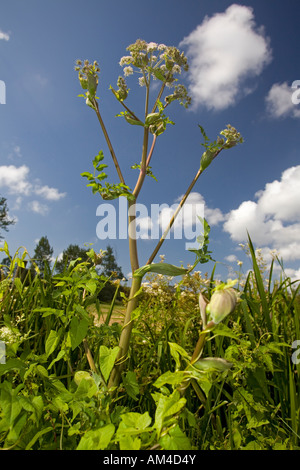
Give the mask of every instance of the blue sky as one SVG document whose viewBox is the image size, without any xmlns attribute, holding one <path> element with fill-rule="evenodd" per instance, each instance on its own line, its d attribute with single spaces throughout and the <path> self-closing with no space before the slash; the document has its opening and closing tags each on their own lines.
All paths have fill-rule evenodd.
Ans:
<svg viewBox="0 0 300 470">
<path fill-rule="evenodd" d="M 270 250 L 277 250 L 283 259 L 286 271 L 293 279 L 300 278 L 300 165 L 299 152 L 300 94 L 291 85 L 300 78 L 299 61 L 299 22 L 300 6 L 298 0 L 263 0 L 240 2 L 209 0 L 152 0 L 151 4 L 143 0 L 113 1 L 41 0 L 11 0 L 2 4 L 0 20 L 0 78 L 6 87 L 5 104 L 0 104 L 0 194 L 7 199 L 10 215 L 18 221 L 7 233 L 2 233 L 12 253 L 23 244 L 32 255 L 37 241 L 46 234 L 56 257 L 70 244 L 92 243 L 95 250 L 105 249 L 108 243 L 115 249 L 118 262 L 126 275 L 130 270 L 127 240 L 99 240 L 95 231 L 100 218 L 96 214 L 97 207 L 104 202 L 98 194 L 94 196 L 79 173 L 91 170 L 91 161 L 100 149 L 104 151 L 110 183 L 118 182 L 117 176 L 95 114 L 78 95 L 81 91 L 74 67 L 76 59 L 98 60 L 101 70 L 98 91 L 100 109 L 128 185 L 133 188 L 138 174 L 130 166 L 141 161 L 142 131 L 115 117 L 122 109 L 109 90 L 123 73 L 118 61 L 126 54 L 126 47 L 139 38 L 178 47 L 187 55 L 190 66 L 188 73 L 182 73 L 180 80 L 188 89 L 194 103 L 187 111 L 176 102 L 168 107 L 168 115 L 176 123 L 158 138 L 152 161 L 152 170 L 159 182 L 148 177 L 138 200 L 150 209 L 151 204 L 174 204 L 185 191 L 197 171 L 203 148 L 198 124 L 203 126 L 208 136 L 214 139 L 227 124 L 233 125 L 243 135 L 245 142 L 237 147 L 223 152 L 200 177 L 193 191 L 192 202 L 205 202 L 204 214 L 211 226 L 211 248 L 214 257 L 219 263 L 217 271 L 223 278 L 238 268 L 237 261 L 246 259 L 238 244 L 245 242 L 247 228 L 255 245 L 270 260 Z M 193 263 L 195 257 L 185 249 L 186 239 L 174 240 L 171 235 L 160 251 L 171 264 Z M 137 84 L 136 77 L 128 77 L 128 85 L 131 90 L 128 105 L 138 113 L 144 109 L 143 89 Z M 157 240 L 139 240 L 139 263 L 145 264 Z M 204 272 L 211 269 L 212 264 L 198 268 Z M 244 273 L 250 266 L 244 263 Z"/>
</svg>

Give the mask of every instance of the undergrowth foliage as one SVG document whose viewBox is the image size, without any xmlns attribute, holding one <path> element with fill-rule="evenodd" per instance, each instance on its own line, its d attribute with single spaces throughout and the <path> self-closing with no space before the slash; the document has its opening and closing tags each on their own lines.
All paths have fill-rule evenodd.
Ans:
<svg viewBox="0 0 300 470">
<path fill-rule="evenodd" d="M 94 264 L 95 254 L 89 250 L 90 262 L 74 262 L 63 275 L 55 275 L 47 270 L 28 282 L 15 276 L 17 265 L 22 266 L 28 254 L 20 249 L 12 258 L 6 245 L 1 249 L 11 261 L 6 277 L 1 280 L 0 340 L 6 344 L 6 361 L 0 364 L 0 444 L 4 449 L 119 449 L 123 450 L 158 449 L 178 450 L 201 449 L 299 449 L 299 361 L 292 361 L 292 344 L 299 336 L 299 287 L 283 275 L 281 281 L 273 282 L 271 276 L 265 283 L 250 240 L 253 268 L 235 288 L 239 298 L 235 310 L 208 331 L 203 329 L 204 318 L 199 309 L 199 295 L 208 302 L 222 283 L 198 271 L 183 275 L 180 281 L 158 274 L 151 274 L 145 279 L 140 303 L 134 314 L 135 324 L 127 369 L 123 374 L 117 399 L 110 392 L 107 385 L 118 351 L 118 343 L 122 326 L 117 322 L 111 322 L 111 316 L 96 324 L 94 316 L 89 313 L 91 305 L 100 317 L 103 306 L 97 298 L 108 279 L 98 274 Z M 191 359 L 200 331 L 206 331 L 206 339 L 200 357 L 194 363 Z M 112 314 L 116 300 L 110 304 Z M 124 305 L 129 300 L 123 295 Z"/>
</svg>

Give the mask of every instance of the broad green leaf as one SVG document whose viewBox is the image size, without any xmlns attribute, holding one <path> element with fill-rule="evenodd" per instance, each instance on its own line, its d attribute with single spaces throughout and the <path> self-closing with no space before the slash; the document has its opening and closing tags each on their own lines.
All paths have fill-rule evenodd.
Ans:
<svg viewBox="0 0 300 470">
<path fill-rule="evenodd" d="M 74 399 L 77 400 L 81 400 L 87 398 L 91 398 L 95 395 L 97 394 L 98 388 L 95 382 L 91 376 L 87 377 L 89 378 L 82 378 L 79 383 L 76 391 L 74 394 Z"/>
<path fill-rule="evenodd" d="M 11 370 L 17 370 L 20 372 L 21 372 L 25 371 L 27 367 L 25 363 L 19 359 L 10 359 L 4 364 L 0 364 L 0 376 Z"/>
<path fill-rule="evenodd" d="M 18 388 L 13 390 L 12 384 L 8 382 L 4 382 L 1 386 L 0 395 L 0 400 L 2 412 L 5 418 L 8 423 L 10 428 L 13 426 L 14 422 L 20 413 L 22 409 L 22 404 L 17 396 Z"/>
<path fill-rule="evenodd" d="M 167 434 L 160 438 L 159 442 L 163 450 L 192 450 L 193 448 L 188 438 L 178 425 L 175 426 L 175 427 L 170 430 Z"/>
<path fill-rule="evenodd" d="M 137 400 L 137 395 L 139 395 L 139 386 L 136 379 L 136 375 L 133 371 L 128 371 L 126 375 L 123 378 L 123 384 L 125 388 L 128 395 L 135 400 Z"/>
<path fill-rule="evenodd" d="M 146 274 L 150 272 L 161 274 L 169 276 L 177 276 L 186 274 L 188 270 L 184 268 L 180 268 L 170 264 L 166 263 L 155 263 L 147 265 L 146 265 L 140 268 L 135 271 L 133 276 L 136 277 L 142 277 Z"/>
<path fill-rule="evenodd" d="M 50 368 L 52 367 L 54 363 L 58 362 L 59 360 L 63 358 L 66 352 L 65 350 L 60 350 L 56 358 L 52 360 L 49 366 L 48 365 L 48 369 L 52 369 Z"/>
<path fill-rule="evenodd" d="M 140 439 L 137 437 L 133 438 L 132 436 L 128 435 L 124 435 L 120 437 L 119 441 L 120 449 L 121 451 L 134 450 L 140 450 L 141 446 L 141 439 Z"/>
<path fill-rule="evenodd" d="M 105 426 L 96 430 L 91 430 L 86 432 L 81 439 L 78 446 L 77 445 L 77 450 L 102 450 L 106 449 L 110 442 L 112 437 L 114 434 L 115 428 L 113 424 L 109 424 Z"/>
<path fill-rule="evenodd" d="M 73 317 L 71 321 L 70 330 L 70 334 L 71 344 L 72 350 L 79 346 L 79 345 L 85 337 L 86 336 L 89 325 L 89 321 L 85 319 L 78 320 L 76 317 Z"/>
<path fill-rule="evenodd" d="M 99 284 L 97 280 L 95 279 L 89 279 L 85 284 L 85 288 L 92 294 L 94 294 L 96 291 L 97 287 Z"/>
<path fill-rule="evenodd" d="M 223 371 L 228 370 L 232 367 L 232 363 L 222 358 L 208 357 L 200 359 L 195 363 L 194 362 L 193 367 L 195 367 L 199 370 L 207 371 L 208 370 L 214 370 L 222 372 Z"/>
<path fill-rule="evenodd" d="M 180 359 L 181 357 L 187 360 L 188 361 L 190 360 L 190 356 L 189 355 L 181 346 L 176 343 L 169 342 L 168 345 L 169 345 L 171 354 L 174 359 L 176 363 L 176 368 L 179 369 L 181 365 L 181 361 Z"/>
<path fill-rule="evenodd" d="M 56 330 L 51 330 L 47 338 L 45 345 L 45 352 L 47 357 L 49 357 L 54 351 L 58 345 L 60 340 L 60 336 L 59 332 L 55 331 Z"/>
<path fill-rule="evenodd" d="M 158 436 L 160 436 L 161 431 L 165 420 L 170 417 L 177 413 L 185 406 L 186 402 L 186 398 L 180 398 L 180 393 L 176 390 L 169 396 L 161 394 L 160 395 L 157 402 L 157 406 L 155 416 L 155 428 L 156 426 Z"/>
<path fill-rule="evenodd" d="M 121 415 L 121 417 L 122 421 L 118 430 L 118 434 L 122 433 L 127 429 L 140 430 L 138 431 L 146 430 L 151 424 L 151 416 L 150 418 L 148 411 L 143 414 L 142 414 L 135 412 L 129 412 Z"/>
<path fill-rule="evenodd" d="M 167 384 L 171 385 L 175 387 L 179 385 L 186 379 L 188 375 L 187 372 L 183 371 L 178 371 L 174 372 L 168 371 L 163 374 L 155 381 L 153 385 L 157 388 L 160 388 Z"/>
<path fill-rule="evenodd" d="M 111 349 L 107 348 L 105 345 L 101 345 L 100 348 L 100 352 L 99 363 L 101 372 L 106 383 L 112 370 L 117 356 L 120 348 L 117 345 L 115 348 Z"/>
</svg>

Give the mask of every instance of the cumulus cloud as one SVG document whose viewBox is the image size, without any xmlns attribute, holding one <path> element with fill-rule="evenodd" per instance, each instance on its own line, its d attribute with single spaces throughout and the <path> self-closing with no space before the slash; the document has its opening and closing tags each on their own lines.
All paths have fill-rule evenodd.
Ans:
<svg viewBox="0 0 300 470">
<path fill-rule="evenodd" d="M 10 39 L 10 35 L 8 33 L 4 33 L 1 29 L 0 32 L 0 40 L 3 40 L 8 41 Z"/>
<path fill-rule="evenodd" d="M 224 220 L 224 216 L 220 209 L 216 208 L 211 208 L 207 206 L 203 197 L 200 193 L 196 192 L 191 192 L 187 199 L 185 204 L 184 209 L 179 219 L 179 223 L 182 223 L 182 216 L 184 225 L 192 226 L 195 222 L 196 216 L 204 217 L 211 226 L 217 225 Z M 175 202 L 180 202 L 183 196 L 182 194 Z M 193 208 L 198 209 L 199 213 L 194 210 Z M 200 211 L 202 206 L 203 213 Z"/>
<path fill-rule="evenodd" d="M 48 206 L 39 202 L 35 200 L 28 203 L 28 208 L 32 211 L 43 216 L 47 214 L 49 210 Z"/>
<path fill-rule="evenodd" d="M 264 29 L 256 26 L 253 11 L 250 7 L 233 4 L 222 13 L 218 13 L 210 17 L 205 17 L 204 21 L 180 43 L 180 47 L 187 47 L 187 55 L 190 64 L 189 75 L 190 84 L 189 91 L 193 99 L 194 106 L 203 105 L 209 109 L 221 110 L 233 105 L 240 96 L 252 92 L 246 82 L 248 78 L 258 76 L 266 65 L 271 61 L 271 51 L 268 38 L 265 36 Z"/>
<path fill-rule="evenodd" d="M 0 167 L 0 188 L 4 187 L 8 189 L 9 193 L 17 196 L 15 205 L 15 209 L 19 209 L 21 204 L 22 199 L 21 196 L 26 196 L 28 197 L 32 195 L 39 196 L 49 201 L 57 201 L 65 196 L 67 193 L 60 193 L 57 188 L 52 188 L 46 185 L 42 186 L 39 184 L 35 184 L 30 181 L 30 170 L 28 166 L 24 165 L 18 167 L 14 165 L 4 165 Z M 34 200 L 29 206 L 32 211 L 45 215 L 46 213 L 46 206 L 41 204 Z"/>
<path fill-rule="evenodd" d="M 255 194 L 256 201 L 251 200 L 242 202 L 238 208 L 231 211 L 226 215 L 226 220 L 223 226 L 224 230 L 229 233 L 232 240 L 239 242 L 247 241 L 247 230 L 254 242 L 263 247 L 268 247 L 268 249 L 276 249 L 284 260 L 300 260 L 300 209 L 299 205 L 300 197 L 300 165 L 289 168 L 283 172 L 280 179 L 266 184 L 264 189 Z"/>
<path fill-rule="evenodd" d="M 5 166 L 0 166 L 0 187 L 8 187 L 10 192 L 13 193 L 20 194 L 29 195 L 32 188 L 31 184 L 28 180 L 29 168 L 25 165 L 18 167 L 11 165 L 7 165 L 9 166 L 3 165 Z"/>
<path fill-rule="evenodd" d="M 293 95 L 298 92 L 292 89 L 292 87 L 286 82 L 282 83 L 277 83 L 273 84 L 266 97 L 266 101 L 267 111 L 269 115 L 275 118 L 289 117 L 298 118 L 300 117 L 300 110 L 293 101 Z"/>
<path fill-rule="evenodd" d="M 60 199 L 65 196 L 66 193 L 60 193 L 57 188 L 52 188 L 46 185 L 44 186 L 36 186 L 34 190 L 35 194 L 39 195 L 44 198 L 48 200 L 56 201 Z"/>
</svg>

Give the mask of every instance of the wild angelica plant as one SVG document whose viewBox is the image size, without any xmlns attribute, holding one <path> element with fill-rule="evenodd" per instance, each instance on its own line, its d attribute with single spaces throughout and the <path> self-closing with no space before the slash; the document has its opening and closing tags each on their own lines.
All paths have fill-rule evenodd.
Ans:
<svg viewBox="0 0 300 470">
<path fill-rule="evenodd" d="M 132 312 L 136 309 L 143 276 L 149 272 L 165 274 L 173 276 L 185 274 L 188 270 L 164 263 L 152 263 L 187 198 L 200 176 L 222 150 L 231 148 L 243 141 L 239 132 L 229 124 L 215 142 L 210 142 L 202 126 L 199 126 L 204 140 L 203 146 L 205 150 L 200 159 L 200 166 L 172 217 L 166 229 L 153 252 L 144 267 L 139 266 L 136 231 L 135 227 L 136 213 L 136 203 L 146 176 L 152 173 L 150 164 L 158 137 L 166 131 L 167 125 L 173 123 L 164 112 L 172 102 L 177 101 L 186 108 L 190 105 L 191 99 L 184 85 L 179 83 L 177 77 L 183 72 L 188 72 L 188 62 L 186 56 L 175 47 L 139 40 L 127 47 L 130 54 L 121 58 L 120 65 L 123 69 L 123 76 L 119 76 L 117 83 L 117 89 L 110 87 L 114 96 L 123 108 L 119 115 L 130 125 L 142 127 L 142 148 L 140 164 L 137 166 L 140 172 L 133 190 L 127 185 L 102 117 L 96 94 L 99 82 L 99 75 L 100 69 L 97 61 L 92 62 L 77 60 L 75 68 L 78 73 L 80 84 L 85 93 L 81 96 L 85 98 L 86 104 L 94 110 L 98 119 L 119 178 L 119 184 L 103 183 L 107 176 L 104 170 L 108 165 L 102 163 L 104 156 L 102 150 L 93 160 L 94 173 L 86 172 L 81 174 L 89 180 L 87 186 L 92 188 L 93 193 L 99 193 L 104 200 L 111 200 L 124 195 L 128 201 L 129 253 L 133 277 L 129 299 L 119 344 L 119 352 L 115 366 L 111 374 L 108 386 L 114 388 L 118 386 L 127 357 L 133 324 Z M 138 74 L 138 82 L 140 86 L 145 88 L 145 105 L 143 115 L 131 109 L 127 104 L 129 90 L 126 79 L 134 74 Z M 193 267 L 199 262 L 204 262 L 210 260 L 210 255 L 207 249 L 207 232 L 208 228 L 206 224 L 199 250 L 193 250 L 196 255 L 196 261 Z M 155 98 L 151 103 L 152 91 L 151 84 L 153 80 L 160 82 L 160 88 Z M 152 136 L 152 142 L 149 150 L 149 140 Z M 166 94 L 166 88 L 170 89 L 171 93 Z"/>
</svg>

